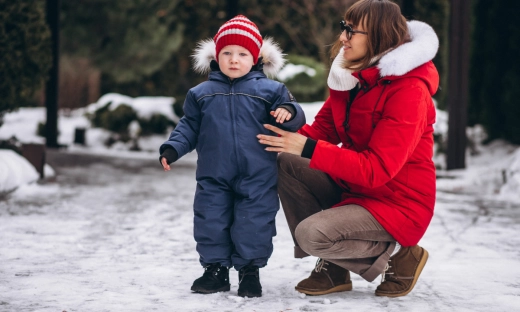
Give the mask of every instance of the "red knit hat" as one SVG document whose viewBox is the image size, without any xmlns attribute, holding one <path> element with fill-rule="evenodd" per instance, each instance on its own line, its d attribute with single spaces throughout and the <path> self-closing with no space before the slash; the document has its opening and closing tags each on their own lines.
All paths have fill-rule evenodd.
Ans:
<svg viewBox="0 0 520 312">
<path fill-rule="evenodd" d="M 237 15 L 237 16 L 228 21 L 220 27 L 218 32 L 213 39 L 216 45 L 216 54 L 217 62 L 220 50 L 227 45 L 238 45 L 243 47 L 249 51 L 252 55 L 254 60 L 254 64 L 256 64 L 258 59 L 260 49 L 263 43 L 263 41 L 257 26 L 243 15 Z"/>
</svg>

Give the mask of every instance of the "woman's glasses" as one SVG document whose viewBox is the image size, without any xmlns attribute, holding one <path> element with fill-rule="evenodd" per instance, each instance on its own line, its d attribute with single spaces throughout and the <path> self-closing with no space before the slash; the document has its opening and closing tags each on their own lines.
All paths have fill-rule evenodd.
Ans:
<svg viewBox="0 0 520 312">
<path fill-rule="evenodd" d="M 369 33 L 367 32 L 355 30 L 343 20 L 340 23 L 341 28 L 341 32 L 346 31 L 347 39 L 350 40 L 351 40 L 353 34 L 358 33 L 367 35 Z"/>
</svg>

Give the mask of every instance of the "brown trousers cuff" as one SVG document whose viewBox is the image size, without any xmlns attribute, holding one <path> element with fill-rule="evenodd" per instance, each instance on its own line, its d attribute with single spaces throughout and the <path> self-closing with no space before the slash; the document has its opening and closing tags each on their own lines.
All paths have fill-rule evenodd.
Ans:
<svg viewBox="0 0 520 312">
<path fill-rule="evenodd" d="M 310 255 L 304 251 L 298 246 L 294 246 L 294 258 L 304 258 Z"/>
<path fill-rule="evenodd" d="M 372 282 L 376 277 L 382 273 L 392 253 L 396 246 L 396 242 L 391 242 L 388 247 L 386 251 L 381 254 L 376 260 L 366 271 L 359 275 L 361 276 L 361 277 L 370 282 Z"/>
</svg>

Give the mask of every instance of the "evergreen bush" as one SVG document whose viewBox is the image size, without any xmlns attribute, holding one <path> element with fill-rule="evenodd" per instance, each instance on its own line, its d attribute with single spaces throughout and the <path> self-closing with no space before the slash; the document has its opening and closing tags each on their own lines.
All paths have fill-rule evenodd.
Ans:
<svg viewBox="0 0 520 312">
<path fill-rule="evenodd" d="M 183 34 L 186 26 L 180 19 L 181 15 L 178 10 L 183 1 L 177 0 L 134 0 L 132 1 L 63 1 L 61 8 L 62 15 L 61 22 L 61 31 L 62 35 L 61 48 L 63 53 L 75 57 L 87 57 L 105 74 L 118 83 L 128 83 L 137 81 L 158 71 L 182 45 L 184 38 Z"/>
<path fill-rule="evenodd" d="M 95 127 L 100 127 L 119 134 L 123 138 L 128 138 L 128 127 L 131 122 L 137 119 L 137 114 L 133 108 L 127 105 L 123 104 L 119 105 L 116 109 L 112 110 L 109 109 L 110 103 L 105 106 L 95 111 L 92 117 L 92 125 Z"/>
<path fill-rule="evenodd" d="M 32 100 L 35 91 L 41 88 L 43 82 L 46 78 L 52 63 L 51 48 L 51 34 L 45 19 L 45 1 L 41 0 L 9 1 L 0 0 L 0 52 L 0 72 L 2 76 L 0 80 L 0 126 L 2 115 L 19 107 L 29 104 Z"/>
<path fill-rule="evenodd" d="M 104 115 L 109 113 L 109 108 L 112 103 L 113 102 L 108 102 L 108 103 L 100 108 L 98 108 L 95 112 L 91 114 L 87 114 L 87 118 L 89 118 L 93 127 L 97 127 L 104 128 L 104 124 L 103 123 L 104 119 L 103 118 Z"/>
<path fill-rule="evenodd" d="M 172 107 L 174 114 L 180 118 L 184 116 L 183 105 L 184 105 L 185 97 L 186 96 L 181 96 L 183 97 L 177 97 L 176 100 L 172 106 L 174 107 Z"/>
<path fill-rule="evenodd" d="M 44 122 L 38 122 L 37 126 L 36 135 L 40 136 L 45 138 L 46 136 L 46 123 Z M 59 137 L 60 132 L 59 130 L 57 134 Z"/>
<path fill-rule="evenodd" d="M 138 119 L 141 128 L 141 132 L 140 134 L 144 136 L 148 135 L 157 134 L 165 134 L 169 126 L 175 126 L 175 124 L 165 116 L 161 114 L 154 114 L 148 119 Z"/>
<path fill-rule="evenodd" d="M 311 75 L 305 72 L 299 73 L 285 81 L 284 82 L 288 89 L 294 96 L 298 102 L 310 102 L 323 100 L 326 88 L 326 75 L 325 66 L 321 63 L 310 57 L 294 55 L 287 56 L 288 63 L 295 65 L 303 65 L 314 70 L 315 74 Z"/>
</svg>

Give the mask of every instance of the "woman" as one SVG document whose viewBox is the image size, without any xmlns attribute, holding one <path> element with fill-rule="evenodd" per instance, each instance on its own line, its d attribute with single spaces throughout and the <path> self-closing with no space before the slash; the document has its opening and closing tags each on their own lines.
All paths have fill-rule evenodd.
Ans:
<svg viewBox="0 0 520 312">
<path fill-rule="evenodd" d="M 433 124 L 435 120 L 435 108 L 431 97 L 438 88 L 439 77 L 432 60 L 438 50 L 438 39 L 431 27 L 421 22 L 406 22 L 397 5 L 387 0 L 361 0 L 348 9 L 341 25 L 341 35 L 332 50 L 335 56 L 328 80 L 330 95 L 317 115 L 312 125 L 306 125 L 297 133 L 290 133 L 269 125 L 264 125 L 278 136 L 258 135 L 259 143 L 267 145 L 266 151 L 281 152 L 278 157 L 279 172 L 278 191 L 295 244 L 295 258 L 310 255 L 320 257 L 310 276 L 295 287 L 299 292 L 315 295 L 351 290 L 350 271 L 371 282 L 381 273 L 383 278 L 375 293 L 379 296 L 397 297 L 406 295 L 412 290 L 428 258 L 427 250 L 417 245 L 432 219 L 435 200 L 435 168 L 433 162 Z"/>
</svg>

